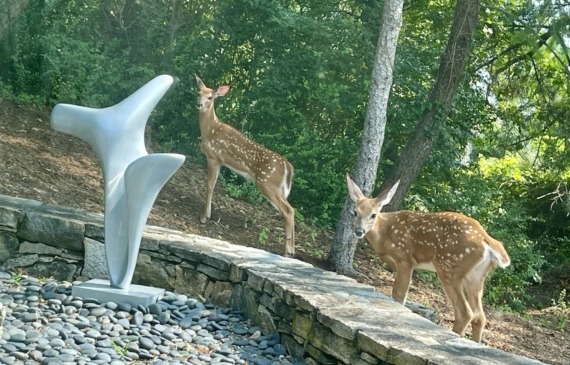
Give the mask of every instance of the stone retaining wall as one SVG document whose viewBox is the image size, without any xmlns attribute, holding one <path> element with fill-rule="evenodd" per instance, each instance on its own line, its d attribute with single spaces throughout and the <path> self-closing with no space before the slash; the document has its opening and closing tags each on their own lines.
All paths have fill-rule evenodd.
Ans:
<svg viewBox="0 0 570 365">
<path fill-rule="evenodd" d="M 448 329 L 441 327 L 418 315 L 367 285 L 360 284 L 352 279 L 316 268 L 304 262 L 279 256 L 256 249 L 230 244 L 226 242 L 167 229 L 148 226 L 144 234 L 133 283 L 158 287 L 184 294 L 208 298 L 215 303 L 245 312 L 249 318 L 265 332 L 280 332 L 282 342 L 291 354 L 309 364 L 351 364 L 356 365 L 389 364 L 407 365 L 458 364 L 543 364 L 537 361 L 489 348 L 459 337 Z M 0 264 L 26 272 L 37 277 L 52 277 L 70 281 L 80 276 L 92 278 L 107 278 L 103 238 L 103 216 L 83 211 L 0 195 Z"/>
</svg>

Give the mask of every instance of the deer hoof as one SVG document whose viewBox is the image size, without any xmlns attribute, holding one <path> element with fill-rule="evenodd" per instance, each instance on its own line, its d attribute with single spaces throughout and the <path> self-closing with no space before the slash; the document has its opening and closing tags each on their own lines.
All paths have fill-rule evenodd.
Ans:
<svg viewBox="0 0 570 365">
<path fill-rule="evenodd" d="M 206 223 L 208 218 L 204 216 L 203 215 L 200 219 L 200 221 L 203 225 L 204 224 Z"/>
</svg>

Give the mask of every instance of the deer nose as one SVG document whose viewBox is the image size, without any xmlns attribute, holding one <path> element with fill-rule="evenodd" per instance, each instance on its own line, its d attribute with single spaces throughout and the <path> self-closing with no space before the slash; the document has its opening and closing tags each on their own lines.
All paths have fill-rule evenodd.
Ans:
<svg viewBox="0 0 570 365">
<path fill-rule="evenodd" d="M 358 227 L 356 228 L 355 228 L 354 232 L 356 236 L 360 238 L 364 236 L 365 232 L 363 228 Z"/>
<path fill-rule="evenodd" d="M 198 100 L 196 103 L 196 105 L 199 109 L 202 105 Z"/>
</svg>

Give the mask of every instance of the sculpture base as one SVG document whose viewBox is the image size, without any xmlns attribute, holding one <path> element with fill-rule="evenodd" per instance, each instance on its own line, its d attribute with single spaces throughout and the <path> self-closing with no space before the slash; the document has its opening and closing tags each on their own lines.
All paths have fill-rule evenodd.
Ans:
<svg viewBox="0 0 570 365">
<path fill-rule="evenodd" d="M 72 286 L 72 295 L 75 297 L 80 297 L 84 299 L 89 298 L 94 298 L 103 303 L 111 301 L 117 303 L 128 303 L 133 306 L 142 305 L 146 307 L 152 303 L 156 303 L 159 298 L 164 295 L 165 291 L 164 289 L 138 285 L 130 285 L 128 289 L 123 289 L 111 288 L 109 280 L 93 279 L 78 285 Z"/>
</svg>

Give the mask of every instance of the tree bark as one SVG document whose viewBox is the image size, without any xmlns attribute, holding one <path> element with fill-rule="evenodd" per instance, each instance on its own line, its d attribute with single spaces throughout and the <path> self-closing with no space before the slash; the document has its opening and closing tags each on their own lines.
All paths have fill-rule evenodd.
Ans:
<svg viewBox="0 0 570 365">
<path fill-rule="evenodd" d="M 386 211 L 394 211 L 399 209 L 411 185 L 423 167 L 444 125 L 460 82 L 463 76 L 468 59 L 473 35 L 477 24 L 480 5 L 480 0 L 457 0 L 453 21 L 446 49 L 441 56 L 437 79 L 430 93 L 429 100 L 429 107 L 424 110 L 412 136 L 384 180 L 381 189 L 385 189 L 400 179 L 400 185 L 390 204 L 386 206 Z"/>
<path fill-rule="evenodd" d="M 365 195 L 369 195 L 373 188 L 376 179 L 379 159 L 384 137 L 388 100 L 393 78 L 393 68 L 398 38 L 402 23 L 403 0 L 386 0 L 384 4 L 381 29 L 377 45 L 376 55 L 371 77 L 371 85 L 367 111 L 365 119 L 362 141 L 356 164 L 352 177 Z M 347 196 L 331 246 L 331 250 L 328 257 L 328 263 L 337 270 L 337 272 L 353 276 L 358 274 L 353 268 L 353 257 L 356 249 L 357 239 L 353 232 L 353 216 L 354 204 L 351 199 Z"/>
<path fill-rule="evenodd" d="M 0 41 L 8 31 L 10 27 L 27 6 L 30 0 L 0 0 Z"/>
</svg>

